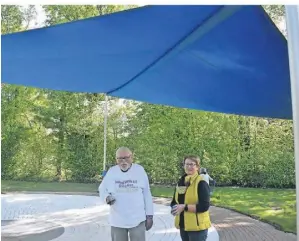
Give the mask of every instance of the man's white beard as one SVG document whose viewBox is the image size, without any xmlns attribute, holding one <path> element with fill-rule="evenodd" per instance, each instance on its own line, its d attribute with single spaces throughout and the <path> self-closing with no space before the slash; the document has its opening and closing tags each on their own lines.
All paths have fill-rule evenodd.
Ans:
<svg viewBox="0 0 299 241">
<path fill-rule="evenodd" d="M 127 164 L 126 167 L 124 167 L 120 165 L 121 170 L 123 171 L 127 171 L 131 166 L 131 164 Z"/>
</svg>

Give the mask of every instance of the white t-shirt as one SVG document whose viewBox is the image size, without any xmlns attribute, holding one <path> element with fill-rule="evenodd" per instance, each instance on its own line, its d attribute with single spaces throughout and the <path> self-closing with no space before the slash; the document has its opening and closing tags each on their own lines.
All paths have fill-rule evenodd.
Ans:
<svg viewBox="0 0 299 241">
<path fill-rule="evenodd" d="M 208 175 L 210 174 L 200 174 L 200 175 L 203 179 L 203 180 L 207 182 L 209 186 L 209 181 L 212 180 L 214 180 Z"/>
<path fill-rule="evenodd" d="M 143 167 L 137 164 L 132 164 L 131 168 L 126 172 L 121 171 L 120 167 L 116 165 L 110 168 L 99 187 L 99 194 L 102 202 L 106 204 L 106 198 L 110 193 L 114 196 L 116 200 L 114 204 L 110 206 L 110 213 L 109 217 L 110 225 L 114 227 L 127 228 L 131 228 L 137 226 L 146 219 L 146 215 L 153 215 L 153 202 L 149 184 L 148 177 Z"/>
</svg>

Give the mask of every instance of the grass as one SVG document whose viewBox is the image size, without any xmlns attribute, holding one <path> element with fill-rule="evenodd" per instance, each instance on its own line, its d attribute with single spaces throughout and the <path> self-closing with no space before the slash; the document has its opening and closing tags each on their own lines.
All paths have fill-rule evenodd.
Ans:
<svg viewBox="0 0 299 241">
<path fill-rule="evenodd" d="M 270 189 L 248 188 L 239 188 L 225 187 L 223 188 L 217 188 L 211 199 L 213 205 L 232 209 L 269 223 L 284 231 L 289 232 L 296 233 L 296 195 L 295 190 L 289 189 Z"/>
<path fill-rule="evenodd" d="M 228 208 L 249 215 L 253 217 L 269 223 L 284 231 L 296 233 L 296 197 L 295 190 L 273 189 L 246 188 L 218 187 L 213 194 L 211 200 L 213 205 Z M 23 191 L 66 192 L 96 192 L 99 184 L 66 183 L 64 182 L 58 183 L 53 182 L 49 183 L 23 182 L 19 181 L 5 181 L 7 180 L 1 182 L 1 192 Z M 173 187 L 152 186 L 152 192 L 153 196 L 160 197 L 173 197 Z"/>
<path fill-rule="evenodd" d="M 172 198 L 174 193 L 174 187 L 170 187 L 156 186 L 152 186 L 151 189 L 152 195 L 156 197 Z"/>
<path fill-rule="evenodd" d="M 4 192 L 15 192 L 19 191 L 38 192 L 92 192 L 96 192 L 98 188 L 98 184 L 90 184 L 78 183 L 56 182 L 32 182 L 16 181 L 12 181 L 2 180 L 1 183 L 1 191 Z"/>
</svg>

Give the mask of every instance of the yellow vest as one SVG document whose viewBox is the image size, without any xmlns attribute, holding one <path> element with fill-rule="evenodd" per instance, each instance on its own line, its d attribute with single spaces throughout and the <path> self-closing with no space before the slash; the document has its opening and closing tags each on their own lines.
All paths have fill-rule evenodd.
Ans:
<svg viewBox="0 0 299 241">
<path fill-rule="evenodd" d="M 205 230 L 211 227 L 211 223 L 210 218 L 209 211 L 208 211 L 201 213 L 196 213 L 183 211 L 184 219 L 184 230 L 187 231 L 198 231 Z M 197 174 L 191 177 L 191 178 L 187 176 L 185 177 L 185 181 L 189 181 L 190 182 L 190 186 L 186 188 L 186 186 L 178 186 L 176 187 L 175 196 L 175 200 L 178 205 L 178 200 L 178 196 L 179 192 L 181 194 L 185 193 L 185 199 L 184 204 L 197 204 L 198 202 L 198 185 L 201 180 L 203 180 L 201 176 Z M 179 229 L 180 215 L 176 215 L 178 216 L 175 216 L 175 227 Z"/>
</svg>

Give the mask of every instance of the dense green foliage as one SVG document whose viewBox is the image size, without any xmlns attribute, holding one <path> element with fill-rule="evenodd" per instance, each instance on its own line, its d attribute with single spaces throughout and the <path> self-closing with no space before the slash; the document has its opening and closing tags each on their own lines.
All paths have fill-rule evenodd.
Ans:
<svg viewBox="0 0 299 241">
<path fill-rule="evenodd" d="M 182 171 L 182 158 L 188 154 L 196 154 L 201 157 L 203 166 L 207 168 L 219 185 L 233 185 L 275 187 L 294 187 L 294 154 L 292 121 L 237 116 L 183 109 L 124 100 L 109 97 L 109 108 L 107 146 L 107 153 L 109 164 L 114 164 L 114 153 L 118 146 L 124 145 L 134 149 L 135 161 L 140 163 L 146 168 L 153 183 L 169 184 L 174 182 Z M 103 127 L 104 96 L 100 94 L 86 93 L 72 93 L 37 89 L 3 84 L 2 89 L 2 147 L 1 151 L 2 179 L 27 180 L 63 180 L 81 182 L 94 182 L 102 171 L 104 134 Z M 47 17 L 45 25 L 51 25 L 104 14 L 126 9 L 135 6 L 57 6 L 43 6 Z M 24 30 L 34 16 L 34 5 L 27 9 L 16 6 L 3 6 L 2 11 L 2 33 L 14 32 Z M 264 6 L 274 20 L 281 19 L 284 10 L 279 6 Z"/>
</svg>

